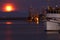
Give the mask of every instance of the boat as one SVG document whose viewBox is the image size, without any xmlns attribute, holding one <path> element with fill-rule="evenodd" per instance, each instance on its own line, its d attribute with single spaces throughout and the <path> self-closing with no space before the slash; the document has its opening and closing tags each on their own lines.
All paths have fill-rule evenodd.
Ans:
<svg viewBox="0 0 60 40">
<path fill-rule="evenodd" d="M 45 9 L 46 15 L 45 13 L 46 19 L 48 21 L 45 22 L 46 28 L 47 33 L 60 33 L 59 31 L 60 29 L 60 8 L 58 7 L 52 8 L 54 7 L 49 6 L 49 7 Z"/>
<path fill-rule="evenodd" d="M 39 24 L 39 20 L 40 22 L 39 17 L 39 16 L 37 12 L 32 12 L 32 8 L 30 8 L 28 18 L 27 17 L 28 21 L 29 22 L 33 22 L 37 24 Z"/>
</svg>

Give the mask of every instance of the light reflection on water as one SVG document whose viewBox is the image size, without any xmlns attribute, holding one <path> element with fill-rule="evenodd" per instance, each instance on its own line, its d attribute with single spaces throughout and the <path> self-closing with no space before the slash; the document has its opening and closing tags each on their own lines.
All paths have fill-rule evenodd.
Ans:
<svg viewBox="0 0 60 40">
<path fill-rule="evenodd" d="M 6 39 L 6 40 L 24 40 L 25 39 L 25 40 L 35 40 L 36 39 L 36 40 L 46 40 L 46 32 L 44 31 L 47 28 L 43 25 L 42 21 L 40 24 L 37 25 L 37 24 L 34 24 L 34 23 L 29 23 L 25 21 L 20 21 L 20 20 L 9 20 L 9 21 L 6 20 L 2 20 L 0 21 L 0 37 L 2 37 L 1 40 L 3 39 L 4 40 Z M 5 22 L 12 22 L 13 24 L 10 23 L 10 25 L 7 24 L 4 24 Z M 4 36 L 4 35 L 6 35 Z M 4 37 L 4 38 L 3 38 Z"/>
<path fill-rule="evenodd" d="M 39 22 L 32 22 L 30 23 L 25 21 L 15 20 L 0 20 L 0 24 L 39 24 Z"/>
<path fill-rule="evenodd" d="M 7 21 L 8 22 L 4 22 L 4 24 L 13 24 L 13 22 Z"/>
<path fill-rule="evenodd" d="M 35 39 L 38 40 L 38 39 L 43 39 L 44 38 L 45 39 L 45 37 L 44 34 L 46 33 L 44 31 L 45 28 L 41 26 L 44 26 L 42 24 L 39 24 L 37 25 L 37 24 L 29 23 L 24 21 L 10 20 L 9 21 L 6 20 L 2 20 L 0 21 L 0 27 L 1 29 L 0 29 L 1 31 L 0 31 L 1 33 L 0 34 L 2 36 L 3 39 L 3 36 L 2 35 L 4 34 L 5 35 L 5 39 L 8 40 L 10 39 L 11 40 L 12 39 L 12 40 L 17 40 L 18 38 L 19 40 L 24 40 L 25 39 L 25 40 L 29 40 L 30 39 L 30 40 L 33 40 Z M 5 22 L 9 22 L 7 24 L 4 24 Z M 9 23 L 12 22 L 13 24 Z M 9 26 L 8 24 L 10 24 Z M 23 38 L 25 38 L 23 39 Z M 1 40 L 3 40 L 1 39 Z M 1 34 L 2 34 L 2 35 Z"/>
</svg>

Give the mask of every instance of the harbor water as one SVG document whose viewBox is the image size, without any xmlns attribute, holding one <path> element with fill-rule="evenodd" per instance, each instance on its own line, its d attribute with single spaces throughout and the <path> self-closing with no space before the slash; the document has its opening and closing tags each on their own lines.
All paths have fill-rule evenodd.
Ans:
<svg viewBox="0 0 60 40">
<path fill-rule="evenodd" d="M 46 40 L 46 32 L 44 30 L 46 29 L 43 24 L 42 22 L 39 24 L 34 24 L 33 22 L 31 23 L 25 21 L 15 20 L 8 20 L 10 21 L 6 20 L 0 20 L 0 40 Z"/>
</svg>

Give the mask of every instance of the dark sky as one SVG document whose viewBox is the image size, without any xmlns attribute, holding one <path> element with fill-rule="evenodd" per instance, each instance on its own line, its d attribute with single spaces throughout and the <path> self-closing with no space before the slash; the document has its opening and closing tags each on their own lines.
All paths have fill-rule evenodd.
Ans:
<svg viewBox="0 0 60 40">
<path fill-rule="evenodd" d="M 60 7 L 59 3 L 60 5 L 60 0 L 50 0 L 48 3 L 48 0 L 0 0 L 0 11 L 1 9 L 3 4 L 4 4 L 9 2 L 14 4 L 18 10 L 19 11 L 23 11 L 21 12 L 26 11 L 27 11 L 30 6 L 32 6 L 34 8 L 38 8 L 38 9 L 40 12 L 42 8 L 45 7 L 45 9 L 48 5 L 49 2 L 50 6 L 55 7 L 55 6 L 57 3 Z M 18 13 L 18 15 L 19 15 L 19 14 Z"/>
<path fill-rule="evenodd" d="M 2 4 L 0 6 L 5 3 L 9 2 L 14 3 L 14 5 L 20 10 L 18 11 L 27 10 L 27 8 L 29 8 L 32 4 L 33 8 L 36 8 L 41 9 L 43 7 L 41 6 L 47 7 L 47 3 L 49 3 L 47 1 L 49 0 L 0 0 L 0 4 Z M 50 0 L 50 5 L 53 6 L 51 5 L 55 6 L 56 3 L 59 4 L 59 0 Z"/>
</svg>

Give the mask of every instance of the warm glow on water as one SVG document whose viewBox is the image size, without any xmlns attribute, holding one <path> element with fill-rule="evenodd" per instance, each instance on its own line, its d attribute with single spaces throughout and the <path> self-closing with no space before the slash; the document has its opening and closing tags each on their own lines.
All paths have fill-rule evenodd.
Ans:
<svg viewBox="0 0 60 40">
<path fill-rule="evenodd" d="M 5 24 L 14 24 L 11 22 L 5 22 Z"/>
</svg>

